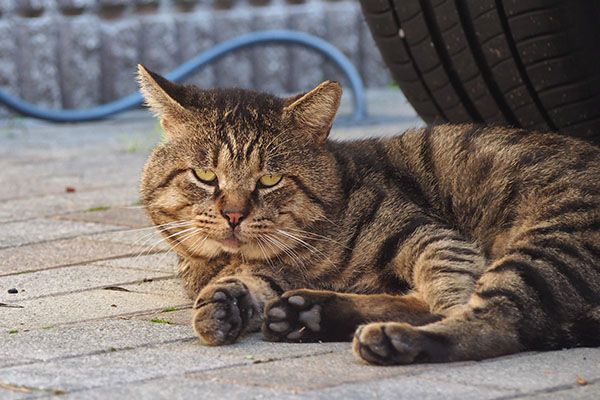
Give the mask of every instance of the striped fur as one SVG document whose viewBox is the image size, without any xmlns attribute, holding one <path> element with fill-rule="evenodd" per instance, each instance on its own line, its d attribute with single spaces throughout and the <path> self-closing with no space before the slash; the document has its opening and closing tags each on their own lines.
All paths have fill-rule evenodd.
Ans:
<svg viewBox="0 0 600 400">
<path fill-rule="evenodd" d="M 168 138 L 154 150 L 144 171 L 140 193 L 150 216 L 179 255 L 181 280 L 195 302 L 194 328 L 208 345 L 232 343 L 245 333 L 261 329 L 267 341 L 353 340 L 355 355 L 369 363 L 388 364 L 482 359 L 522 351 L 600 345 L 600 154 L 595 146 L 566 137 L 492 127 L 444 125 L 409 131 L 397 138 L 335 143 L 326 139 L 339 104 L 342 89 L 328 81 L 309 93 L 285 99 L 262 93 L 235 89 L 204 90 L 176 85 L 140 66 L 140 82 L 149 106 L 160 116 Z M 209 184 L 198 179 L 193 170 L 199 168 L 214 171 L 218 180 Z M 284 177 L 274 187 L 262 187 L 258 182 L 264 174 L 279 174 Z M 237 226 L 230 224 L 225 210 L 241 211 L 244 220 Z"/>
</svg>

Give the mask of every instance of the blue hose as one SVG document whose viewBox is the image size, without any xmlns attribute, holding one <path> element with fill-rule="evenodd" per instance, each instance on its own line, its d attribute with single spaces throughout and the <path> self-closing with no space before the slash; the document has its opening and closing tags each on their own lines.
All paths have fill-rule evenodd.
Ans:
<svg viewBox="0 0 600 400">
<path fill-rule="evenodd" d="M 220 43 L 181 65 L 166 75 L 167 79 L 178 82 L 186 77 L 196 70 L 223 57 L 228 53 L 243 48 L 268 43 L 290 43 L 300 45 L 317 51 L 332 61 L 347 76 L 354 94 L 355 111 L 348 117 L 353 121 L 357 121 L 366 117 L 366 104 L 364 88 L 361 77 L 350 61 L 335 47 L 322 39 L 300 32 L 285 30 L 269 30 L 251 33 Z M 0 102 L 20 113 L 32 117 L 58 122 L 80 122 L 100 119 L 124 111 L 142 104 L 142 96 L 138 93 L 134 93 L 115 101 L 88 109 L 68 110 L 52 110 L 44 109 L 15 97 L 0 88 Z"/>
</svg>

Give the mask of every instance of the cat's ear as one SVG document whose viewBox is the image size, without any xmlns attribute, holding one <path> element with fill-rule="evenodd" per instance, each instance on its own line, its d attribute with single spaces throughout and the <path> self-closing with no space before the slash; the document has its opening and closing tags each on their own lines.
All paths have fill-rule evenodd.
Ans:
<svg viewBox="0 0 600 400">
<path fill-rule="evenodd" d="M 311 91 L 305 94 L 287 99 L 286 104 L 283 110 L 283 119 L 294 129 L 303 133 L 306 132 L 315 140 L 320 143 L 325 141 L 331 129 L 340 104 L 342 93 L 342 88 L 337 82 L 325 81 Z"/>
<path fill-rule="evenodd" d="M 149 70 L 140 64 L 138 64 L 138 72 L 137 79 L 141 92 L 145 99 L 146 103 L 154 113 L 160 120 L 162 126 L 168 136 L 176 136 L 183 132 L 185 123 L 189 117 L 189 111 L 184 107 L 185 101 L 185 87 L 170 81 L 160 75 Z"/>
</svg>

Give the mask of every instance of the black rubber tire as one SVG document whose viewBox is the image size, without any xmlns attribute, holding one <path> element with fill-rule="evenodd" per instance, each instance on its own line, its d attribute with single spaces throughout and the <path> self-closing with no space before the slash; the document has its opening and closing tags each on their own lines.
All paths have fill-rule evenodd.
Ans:
<svg viewBox="0 0 600 400">
<path fill-rule="evenodd" d="M 426 123 L 461 122 L 480 122 L 549 131 L 556 130 L 576 136 L 599 139 L 600 132 L 600 1 L 583 0 L 360 0 L 367 23 L 386 64 L 400 88 L 417 112 Z"/>
</svg>

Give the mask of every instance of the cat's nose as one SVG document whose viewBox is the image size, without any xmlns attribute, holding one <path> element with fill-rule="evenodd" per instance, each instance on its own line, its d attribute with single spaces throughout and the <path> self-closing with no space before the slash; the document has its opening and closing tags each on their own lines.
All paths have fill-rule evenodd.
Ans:
<svg viewBox="0 0 600 400">
<path fill-rule="evenodd" d="M 228 221 L 231 227 L 233 228 L 240 224 L 245 217 L 246 217 L 246 213 L 244 211 L 234 210 L 224 210 L 223 209 L 222 214 Z"/>
</svg>

